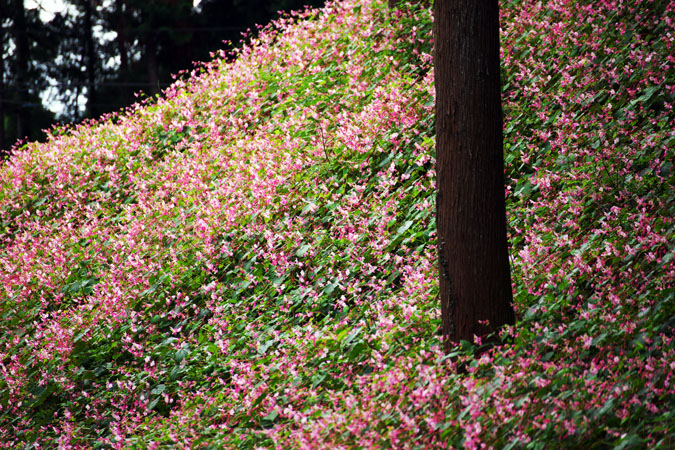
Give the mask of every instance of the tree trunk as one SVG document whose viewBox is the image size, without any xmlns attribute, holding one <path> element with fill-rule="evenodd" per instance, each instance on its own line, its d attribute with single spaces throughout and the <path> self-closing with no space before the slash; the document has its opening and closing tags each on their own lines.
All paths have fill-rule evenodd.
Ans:
<svg viewBox="0 0 675 450">
<path fill-rule="evenodd" d="M 123 1 L 119 1 L 115 4 L 117 9 L 117 17 L 114 23 L 114 28 L 117 34 L 116 45 L 120 58 L 119 81 L 120 83 L 119 90 L 121 102 L 121 106 L 130 105 L 133 101 L 132 90 L 129 86 L 130 79 L 129 74 L 130 70 L 129 61 L 129 53 L 128 48 L 129 44 L 129 27 L 125 16 L 126 12 L 126 6 Z"/>
<path fill-rule="evenodd" d="M 93 35 L 93 9 L 92 0 L 82 0 L 84 11 L 84 41 L 86 56 L 87 84 L 87 117 L 97 117 L 97 103 L 96 86 L 95 82 L 96 78 L 96 54 Z"/>
<path fill-rule="evenodd" d="M 462 340 L 473 341 L 473 335 L 483 337 L 505 324 L 514 324 L 506 226 L 499 48 L 499 12 L 497 0 L 435 0 L 434 5 L 434 64 L 436 99 L 437 217 L 441 310 L 446 351 L 455 342 Z"/>
<path fill-rule="evenodd" d="M 4 58 L 5 60 L 4 40 L 4 36 L 0 36 L 0 54 L 2 54 L 2 59 L 0 59 L 0 160 L 4 158 L 5 152 L 5 100 L 6 94 L 5 89 Z"/>
<path fill-rule="evenodd" d="M 16 48 L 15 53 L 17 97 L 18 104 L 16 121 L 17 127 L 17 139 L 23 139 L 29 135 L 30 125 L 30 114 L 28 102 L 28 60 L 29 56 L 28 39 L 26 27 L 25 10 L 23 0 L 14 0 L 14 12 L 13 29 Z"/>
<path fill-rule="evenodd" d="M 153 96 L 160 93 L 159 82 L 159 65 L 157 55 L 158 47 L 157 40 L 152 30 L 146 38 L 145 48 L 145 52 L 147 72 L 149 87 L 148 95 Z"/>
</svg>

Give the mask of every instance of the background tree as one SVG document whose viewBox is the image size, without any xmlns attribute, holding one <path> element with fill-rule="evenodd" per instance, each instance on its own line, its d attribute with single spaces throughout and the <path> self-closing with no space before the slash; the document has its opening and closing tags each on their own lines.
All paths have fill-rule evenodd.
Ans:
<svg viewBox="0 0 675 450">
<path fill-rule="evenodd" d="M 454 342 L 462 340 L 472 341 L 474 335 L 481 337 L 495 331 L 502 325 L 514 323 L 506 227 L 499 48 L 499 17 L 498 0 L 435 0 L 434 5 L 434 66 L 436 97 L 437 223 L 441 306 L 446 350 Z"/>
<path fill-rule="evenodd" d="M 26 15 L 23 0 L 14 0 L 13 7 L 13 13 L 12 34 L 14 39 L 15 51 L 14 65 L 16 97 L 17 104 L 16 123 L 17 134 L 20 138 L 29 135 L 28 128 L 30 120 L 30 110 L 28 106 L 29 87 L 28 76 L 28 66 L 29 56 L 28 37 L 26 19 Z"/>
<path fill-rule="evenodd" d="M 298 10 L 304 6 L 319 7 L 324 4 L 326 0 L 202 0 L 199 7 L 201 12 L 200 17 L 200 22 L 203 32 L 197 37 L 200 43 L 199 48 L 211 51 L 216 48 L 222 48 L 224 39 L 235 45 L 242 39 L 242 33 L 250 27 L 255 35 L 255 25 L 264 25 L 279 16 L 278 11 Z M 200 58 L 208 59 L 208 52 L 196 55 Z"/>
<path fill-rule="evenodd" d="M 6 140 L 5 125 L 6 118 L 5 113 L 6 98 L 7 92 L 5 86 L 5 72 L 6 74 L 5 66 L 6 56 L 7 38 L 6 40 L 7 33 L 5 33 L 7 19 L 2 16 L 0 23 L 0 103 L 0 160 L 2 156 L 2 149 L 4 149 Z"/>
<path fill-rule="evenodd" d="M 53 42 L 49 57 L 53 60 L 48 66 L 47 75 L 53 87 L 49 99 L 61 103 L 63 109 L 60 114 L 62 120 L 79 120 L 85 117 L 97 117 L 101 110 L 97 94 L 105 77 L 101 62 L 107 56 L 102 53 L 100 36 L 96 36 L 96 30 L 102 28 L 95 0 L 76 0 L 71 3 L 70 7 L 56 13 L 52 19 L 46 23 Z"/>
<path fill-rule="evenodd" d="M 46 26 L 40 20 L 36 10 L 27 10 L 22 0 L 0 0 L 0 46 L 2 57 L 0 64 L 0 159 L 6 155 L 5 149 L 18 139 L 37 139 L 43 134 L 41 130 L 49 127 L 55 116 L 44 108 L 39 95 L 47 87 L 44 75 L 52 55 L 48 55 L 51 44 L 51 36 Z"/>
<path fill-rule="evenodd" d="M 211 52 L 237 45 L 246 29 L 253 28 L 251 35 L 256 35 L 255 23 L 263 25 L 278 16 L 278 11 L 302 8 L 304 4 L 321 7 L 325 0 L 203 0 L 198 8 L 194 9 L 192 0 L 112 0 L 105 2 L 90 0 L 65 0 L 65 7 L 48 20 L 40 20 L 40 9 L 26 9 L 23 0 L 0 0 L 2 63 L 0 70 L 0 149 L 7 149 L 19 138 L 39 139 L 56 119 L 55 114 L 47 110 L 42 102 L 53 108 L 59 104 L 58 117 L 61 121 L 75 121 L 121 109 L 136 101 L 135 93 L 141 91 L 150 96 L 156 95 L 173 81 L 173 74 L 193 68 L 193 62 L 210 60 Z"/>
<path fill-rule="evenodd" d="M 96 12 L 93 0 L 80 0 L 80 4 L 83 10 L 83 22 L 82 26 L 83 44 L 86 64 L 87 108 L 87 116 L 94 117 L 98 116 L 97 91 L 96 81 L 98 70 L 98 63 L 97 52 L 94 35 L 94 16 Z"/>
<path fill-rule="evenodd" d="M 278 11 L 297 9 L 304 5 L 321 6 L 325 0 L 247 0 L 203 0 L 197 9 L 192 8 L 192 0 L 115 0 L 102 7 L 100 14 L 103 20 L 103 28 L 114 32 L 116 38 L 102 45 L 103 52 L 119 61 L 119 66 L 116 71 L 104 84 L 101 89 L 102 102 L 111 106 L 105 110 L 112 111 L 132 103 L 135 99 L 133 93 L 142 89 L 147 95 L 156 95 L 173 81 L 173 74 L 192 69 L 195 61 L 208 61 L 213 51 L 238 45 L 242 37 L 242 33 L 256 24 L 265 24 L 278 16 Z"/>
</svg>

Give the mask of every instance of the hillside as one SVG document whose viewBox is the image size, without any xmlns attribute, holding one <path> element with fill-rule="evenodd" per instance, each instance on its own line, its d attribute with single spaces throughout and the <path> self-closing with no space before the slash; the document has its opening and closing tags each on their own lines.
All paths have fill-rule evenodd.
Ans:
<svg viewBox="0 0 675 450">
<path fill-rule="evenodd" d="M 447 356 L 440 349 L 434 213 L 434 101 L 430 10 L 420 5 L 391 13 L 383 0 L 343 0 L 279 19 L 235 55 L 219 55 L 170 87 L 163 97 L 86 124 L 51 131 L 48 141 L 19 147 L 0 170 L 0 448 L 532 448 L 672 448 L 675 444 L 674 393 L 675 157 L 675 3 L 667 1 L 615 1 L 515 0 L 501 3 L 507 199 L 517 325 L 502 332 L 502 345 L 481 353 L 480 342 L 464 342 Z"/>
</svg>

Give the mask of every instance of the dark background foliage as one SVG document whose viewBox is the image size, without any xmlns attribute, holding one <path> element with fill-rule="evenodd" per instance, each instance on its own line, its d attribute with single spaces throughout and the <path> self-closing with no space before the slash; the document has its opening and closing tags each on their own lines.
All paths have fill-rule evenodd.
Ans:
<svg viewBox="0 0 675 450">
<path fill-rule="evenodd" d="M 257 32 L 256 24 L 265 24 L 279 16 L 279 12 L 300 9 L 304 6 L 322 6 L 324 0 L 203 0 L 195 9 L 191 0 L 63 0 L 63 8 L 51 16 L 40 12 L 48 6 L 45 0 L 37 2 L 37 8 L 22 0 L 0 0 L 0 41 L 2 60 L 0 67 L 0 155 L 6 155 L 18 139 L 40 140 L 44 135 L 43 130 L 58 122 L 78 121 L 121 109 L 135 102 L 138 96 L 155 96 L 171 83 L 175 75 L 192 69 L 197 61 L 209 60 L 212 52 L 238 45 L 247 31 L 248 38 Z M 53 112 L 54 104 L 60 104 L 59 111 Z"/>
</svg>

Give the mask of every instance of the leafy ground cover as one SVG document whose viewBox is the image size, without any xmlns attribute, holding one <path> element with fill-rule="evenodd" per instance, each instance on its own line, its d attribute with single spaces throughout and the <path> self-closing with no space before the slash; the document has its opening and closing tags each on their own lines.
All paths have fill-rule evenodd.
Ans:
<svg viewBox="0 0 675 450">
<path fill-rule="evenodd" d="M 510 1 L 502 4 L 506 178 L 517 325 L 502 332 L 502 345 L 481 352 L 481 342 L 464 342 L 446 356 L 440 348 L 435 256 L 433 82 L 430 9 L 421 5 L 391 12 L 382 1 L 346 0 L 283 17 L 235 55 L 220 55 L 177 82 L 161 98 L 77 127 L 52 130 L 48 142 L 23 145 L 0 169 L 0 446 L 4 448 L 551 448 L 668 448 L 675 445 L 673 368 L 675 196 L 673 170 L 675 142 L 674 3 L 666 1 Z"/>
</svg>

